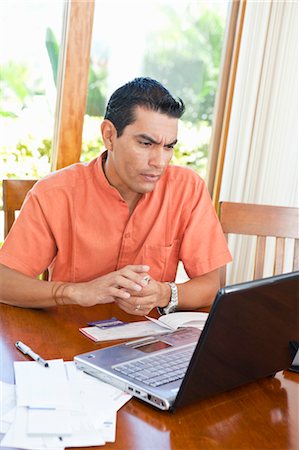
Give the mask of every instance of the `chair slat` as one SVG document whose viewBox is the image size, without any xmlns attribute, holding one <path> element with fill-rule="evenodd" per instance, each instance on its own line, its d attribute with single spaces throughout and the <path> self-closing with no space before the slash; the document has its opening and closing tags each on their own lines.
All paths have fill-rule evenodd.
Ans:
<svg viewBox="0 0 299 450">
<path fill-rule="evenodd" d="M 226 268 L 225 266 L 220 268 L 220 285 L 221 287 L 225 286 L 226 282 Z"/>
<path fill-rule="evenodd" d="M 274 271 L 274 275 L 277 275 L 283 273 L 283 267 L 285 248 L 285 240 L 282 238 L 278 238 L 276 239 L 275 258 Z"/>
<path fill-rule="evenodd" d="M 294 250 L 293 267 L 293 271 L 298 271 L 299 269 L 299 239 L 295 239 L 294 246 Z"/>
<path fill-rule="evenodd" d="M 264 262 L 265 257 L 266 239 L 264 236 L 259 236 L 257 237 L 256 250 L 255 264 L 254 271 L 254 279 L 262 278 L 263 276 Z"/>
<path fill-rule="evenodd" d="M 238 235 L 257 236 L 257 241 L 254 266 L 254 279 L 263 277 L 266 252 L 266 237 L 276 237 L 275 261 L 273 267 L 272 275 L 283 273 L 284 268 L 285 248 L 285 242 L 286 238 L 295 239 L 295 246 L 293 262 L 293 270 L 299 270 L 299 208 L 278 206 L 250 204 L 246 204 L 234 202 L 222 202 L 220 206 L 220 220 L 225 236 L 233 234 Z M 225 285 L 225 276 L 221 273 L 221 286 Z"/>
</svg>

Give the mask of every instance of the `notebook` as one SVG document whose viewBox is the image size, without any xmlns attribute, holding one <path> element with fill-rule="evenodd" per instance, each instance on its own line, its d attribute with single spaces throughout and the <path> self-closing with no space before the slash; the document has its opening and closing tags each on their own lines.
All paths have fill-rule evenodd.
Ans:
<svg viewBox="0 0 299 450">
<path fill-rule="evenodd" d="M 289 368 L 294 357 L 293 343 L 299 341 L 299 272 L 290 273 L 222 288 L 218 292 L 203 330 L 192 328 L 183 328 L 170 333 L 151 336 L 78 355 L 74 359 L 78 368 L 162 410 L 174 410 L 195 401 L 221 393 L 261 378 L 273 375 L 277 372 Z"/>
</svg>

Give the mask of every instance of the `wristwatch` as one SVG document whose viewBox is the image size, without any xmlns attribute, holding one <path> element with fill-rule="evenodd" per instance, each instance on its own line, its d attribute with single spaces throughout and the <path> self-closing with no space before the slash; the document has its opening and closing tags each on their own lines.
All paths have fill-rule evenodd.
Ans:
<svg viewBox="0 0 299 450">
<path fill-rule="evenodd" d="M 171 289 L 171 295 L 169 303 L 164 307 L 157 307 L 157 309 L 160 314 L 160 315 L 164 315 L 175 312 L 178 306 L 178 290 L 176 284 L 173 282 L 167 282 Z"/>
</svg>

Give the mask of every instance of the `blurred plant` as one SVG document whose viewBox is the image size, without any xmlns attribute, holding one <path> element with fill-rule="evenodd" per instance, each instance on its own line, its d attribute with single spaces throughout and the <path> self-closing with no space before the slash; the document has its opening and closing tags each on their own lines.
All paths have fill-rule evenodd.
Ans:
<svg viewBox="0 0 299 450">
<path fill-rule="evenodd" d="M 163 8 L 165 15 L 165 21 L 162 29 L 155 30 L 147 39 L 148 48 L 145 54 L 143 65 L 143 72 L 165 84 L 171 92 L 182 98 L 186 105 L 185 119 L 197 126 L 198 122 L 202 120 L 211 125 L 221 57 L 221 52 L 225 26 L 225 21 L 215 10 L 211 9 L 208 3 L 200 2 L 189 2 L 184 21 L 180 14 L 170 5 Z"/>
<path fill-rule="evenodd" d="M 108 73 L 107 64 L 107 59 L 104 57 L 97 61 L 92 59 L 90 61 L 88 83 L 88 91 L 86 109 L 86 114 L 93 116 L 101 116 L 104 114 L 106 102 L 107 80 Z M 59 54 L 59 45 L 53 31 L 49 28 L 47 28 L 46 35 L 46 45 L 52 69 L 53 78 L 56 86 L 57 86 L 57 74 Z"/>
<path fill-rule="evenodd" d="M 51 65 L 53 78 L 54 80 L 55 86 L 57 86 L 57 75 L 58 71 L 59 55 L 59 45 L 52 29 L 47 27 L 46 32 L 46 39 L 45 41 L 47 50 Z"/>
<path fill-rule="evenodd" d="M 40 79 L 34 79 L 27 66 L 23 63 L 16 63 L 12 61 L 9 61 L 0 65 L 0 89 L 1 93 L 0 100 L 0 116 L 9 117 L 17 117 L 22 109 L 25 107 L 28 100 L 36 95 L 42 94 L 43 91 L 40 85 Z"/>
<path fill-rule="evenodd" d="M 104 144 L 100 132 L 100 124 L 104 117 L 92 117 L 85 114 L 84 120 L 84 124 L 82 138 L 82 148 L 80 160 L 82 162 L 87 162 L 93 159 L 99 155 L 104 149 Z"/>
</svg>

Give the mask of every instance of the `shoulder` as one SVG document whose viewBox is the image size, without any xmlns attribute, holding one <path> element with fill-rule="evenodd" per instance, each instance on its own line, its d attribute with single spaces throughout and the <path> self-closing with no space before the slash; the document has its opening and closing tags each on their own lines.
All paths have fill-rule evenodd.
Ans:
<svg viewBox="0 0 299 450">
<path fill-rule="evenodd" d="M 77 163 L 51 173 L 37 182 L 33 189 L 34 194 L 38 195 L 42 195 L 48 192 L 54 193 L 56 190 L 63 191 L 73 191 L 73 189 L 81 185 L 90 179 L 93 178 L 96 166 L 97 166 L 98 158 L 97 158 L 88 163 Z"/>
<path fill-rule="evenodd" d="M 190 193 L 196 191 L 204 189 L 205 184 L 204 180 L 191 168 L 173 165 L 170 165 L 167 169 L 165 175 L 165 182 L 173 185 L 177 189 L 182 190 L 186 190 Z"/>
<path fill-rule="evenodd" d="M 160 190 L 163 196 L 168 192 L 171 199 L 172 205 L 176 205 L 190 211 L 199 207 L 204 208 L 212 204 L 210 195 L 204 180 L 200 175 L 190 168 L 180 166 L 170 165 L 165 172 L 164 180 Z"/>
<path fill-rule="evenodd" d="M 192 180 L 197 183 L 199 182 L 203 182 L 203 180 L 200 176 L 200 175 L 195 172 L 194 169 L 184 166 L 173 165 L 169 165 L 166 172 L 170 178 L 174 178 L 175 180 L 178 176 L 181 179 L 186 179 L 191 181 Z"/>
</svg>

